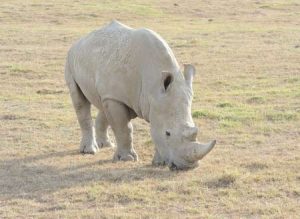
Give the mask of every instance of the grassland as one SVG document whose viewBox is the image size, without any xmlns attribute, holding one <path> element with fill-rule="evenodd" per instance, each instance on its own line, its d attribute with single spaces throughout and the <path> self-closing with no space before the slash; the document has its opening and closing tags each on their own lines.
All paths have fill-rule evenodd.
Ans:
<svg viewBox="0 0 300 219">
<path fill-rule="evenodd" d="M 0 218 L 221 218 L 297 218 L 300 214 L 300 30 L 300 4 L 298 0 L 216 1 L 172 1 L 168 0 L 156 1 L 126 0 L 115 1 L 27 0 L 2 0 L 0 4 L 0 196 Z M 150 165 L 154 147 L 150 137 L 148 123 L 138 119 L 134 121 L 134 144 L 141 160 L 136 163 L 111 163 L 113 149 L 104 149 L 95 155 L 79 155 L 78 150 L 80 131 L 63 78 L 64 62 L 68 48 L 78 38 L 107 23 L 114 18 L 134 27 L 147 27 L 156 31 L 168 41 L 180 63 L 195 63 L 197 71 L 194 87 L 193 116 L 201 131 L 198 138 L 204 142 L 216 137 L 218 143 L 215 149 L 202 161 L 198 169 L 185 172 L 171 172 L 166 168 L 155 168 Z"/>
</svg>

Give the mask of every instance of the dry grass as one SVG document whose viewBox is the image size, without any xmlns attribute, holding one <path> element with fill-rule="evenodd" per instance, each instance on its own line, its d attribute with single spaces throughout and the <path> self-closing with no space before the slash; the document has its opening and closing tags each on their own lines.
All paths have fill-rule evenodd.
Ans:
<svg viewBox="0 0 300 219">
<path fill-rule="evenodd" d="M 2 0 L 0 10 L 0 104 L 0 218 L 139 218 L 270 218 L 295 218 L 300 215 L 299 203 L 300 199 L 300 154 L 299 150 L 300 122 L 300 40 L 300 6 L 298 0 L 218 1 L 179 1 L 175 3 L 169 0 L 157 1 L 126 0 L 118 1 L 70 1 Z M 134 27 L 148 27 L 160 33 L 171 45 L 180 63 L 191 62 L 196 65 L 198 72 L 194 85 L 195 96 L 193 110 L 194 121 L 201 127 L 200 139 L 204 141 L 214 138 L 218 140 L 217 147 L 201 162 L 200 169 L 184 172 L 171 172 L 166 168 L 155 168 L 150 165 L 153 154 L 153 145 L 150 138 L 148 124 L 140 120 L 134 120 L 135 134 L 134 144 L 141 160 L 137 163 L 111 163 L 112 150 L 104 149 L 94 156 L 78 154 L 79 129 L 63 77 L 64 60 L 68 49 L 74 40 L 108 22 L 114 18 Z"/>
</svg>

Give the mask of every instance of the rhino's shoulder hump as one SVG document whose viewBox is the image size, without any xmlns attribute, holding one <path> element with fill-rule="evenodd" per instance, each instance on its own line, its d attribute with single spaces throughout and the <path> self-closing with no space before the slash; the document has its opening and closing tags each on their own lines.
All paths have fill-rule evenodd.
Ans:
<svg viewBox="0 0 300 219">
<path fill-rule="evenodd" d="M 136 30 L 136 35 L 140 38 L 144 40 L 142 41 L 152 44 L 153 47 L 154 45 L 160 47 L 162 49 L 168 47 L 167 44 L 163 38 L 158 34 L 150 29 L 145 28 L 141 28 Z"/>
<path fill-rule="evenodd" d="M 175 57 L 171 49 L 165 40 L 158 34 L 150 29 L 142 28 L 143 29 L 138 29 L 134 32 L 136 32 L 136 37 L 134 38 L 138 39 L 139 43 L 144 50 L 147 51 L 148 57 L 151 53 L 152 57 L 151 55 L 152 60 L 157 60 L 157 65 L 163 65 L 165 69 L 165 70 L 172 69 L 174 65 L 176 69 L 177 68 L 179 67 Z"/>
<path fill-rule="evenodd" d="M 122 35 L 126 34 L 132 30 L 134 30 L 132 28 L 121 23 L 116 20 L 112 20 L 110 23 L 93 31 L 76 41 L 71 48 L 74 47 L 80 47 L 85 45 L 91 42 L 93 42 L 97 41 L 97 42 L 105 40 L 109 40 L 113 38 L 118 38 L 122 37 Z"/>
</svg>

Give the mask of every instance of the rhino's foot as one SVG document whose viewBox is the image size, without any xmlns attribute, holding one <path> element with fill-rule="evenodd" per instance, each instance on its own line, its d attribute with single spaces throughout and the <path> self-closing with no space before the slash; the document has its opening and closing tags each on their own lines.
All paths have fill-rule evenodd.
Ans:
<svg viewBox="0 0 300 219">
<path fill-rule="evenodd" d="M 166 166 L 168 164 L 168 160 L 162 158 L 158 152 L 156 150 L 154 157 L 152 161 L 152 165 L 157 166 Z"/>
<path fill-rule="evenodd" d="M 97 143 L 99 148 L 109 147 L 113 147 L 112 148 L 116 146 L 109 140 L 97 139 Z"/>
<path fill-rule="evenodd" d="M 98 152 L 99 148 L 95 140 L 96 139 L 85 139 L 83 138 L 80 145 L 80 152 L 84 154 L 94 154 Z"/>
<path fill-rule="evenodd" d="M 134 150 L 133 149 L 129 151 L 124 152 L 126 151 L 119 151 L 117 150 L 114 155 L 113 158 L 113 160 L 114 162 L 119 161 L 138 161 L 138 156 Z"/>
</svg>

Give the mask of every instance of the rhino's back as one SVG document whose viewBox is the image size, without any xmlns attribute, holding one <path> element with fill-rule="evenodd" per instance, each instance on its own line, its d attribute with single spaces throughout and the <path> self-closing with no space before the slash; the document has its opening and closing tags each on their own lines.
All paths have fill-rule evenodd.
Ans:
<svg viewBox="0 0 300 219">
<path fill-rule="evenodd" d="M 120 22 L 113 21 L 108 25 L 100 29 L 94 31 L 82 38 L 73 45 L 69 52 L 69 56 L 68 60 L 71 67 L 73 77 L 80 88 L 89 101 L 97 107 L 101 107 L 101 99 L 108 98 L 123 99 L 127 103 L 126 96 L 119 97 L 119 93 L 127 93 L 127 89 L 128 84 L 124 81 L 126 72 L 125 69 L 129 67 L 128 59 L 130 56 L 132 36 L 133 29 L 119 23 Z"/>
<path fill-rule="evenodd" d="M 133 29 L 130 28 L 116 21 L 113 21 L 108 25 L 100 29 L 94 31 L 89 34 L 85 37 L 80 40 L 75 46 L 77 51 L 79 51 L 78 56 L 79 60 L 82 64 L 88 60 L 89 58 L 90 62 L 88 64 L 92 63 L 99 64 L 101 63 L 102 68 L 108 65 L 110 65 L 112 61 L 114 65 L 118 62 L 122 62 L 126 58 L 126 54 L 128 54 L 130 49 L 132 35 Z"/>
<path fill-rule="evenodd" d="M 114 20 L 108 25 L 98 30 L 92 32 L 74 44 L 69 53 L 69 60 L 71 60 L 71 66 L 73 76 L 76 82 L 90 102 L 98 107 L 101 107 L 101 101 L 108 99 L 114 99 L 124 103 L 130 107 L 140 116 L 140 97 L 143 85 L 144 87 L 143 92 L 147 92 L 148 88 L 145 91 L 145 87 L 153 87 L 151 83 L 159 83 L 156 81 L 161 79 L 161 70 L 172 70 L 178 68 L 177 62 L 171 50 L 163 39 L 153 31 L 145 29 L 133 29 L 122 24 Z"/>
</svg>

